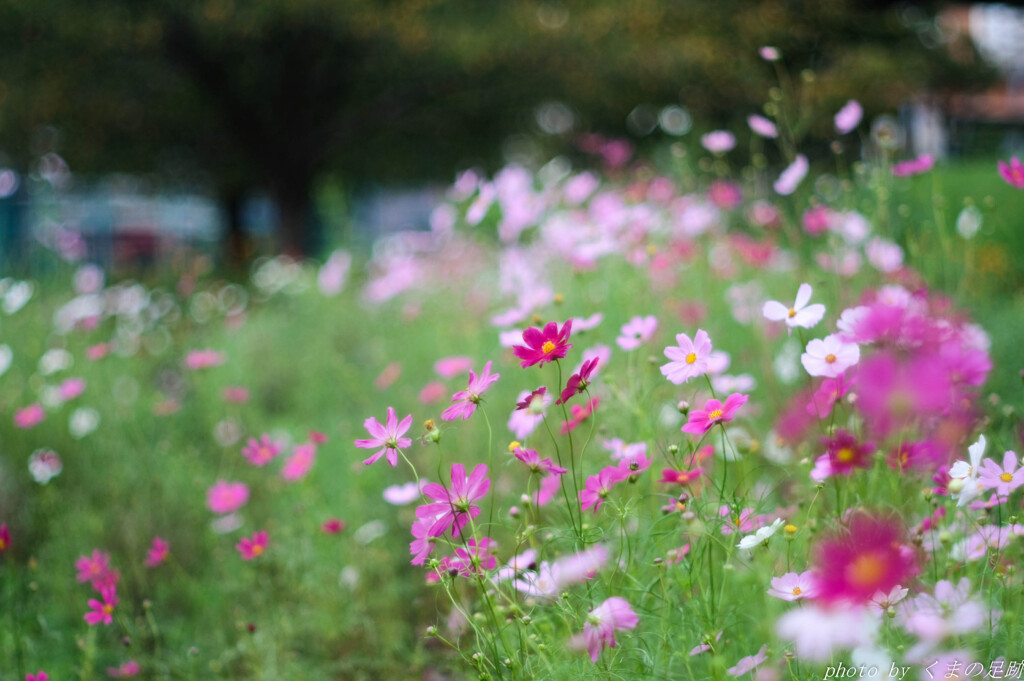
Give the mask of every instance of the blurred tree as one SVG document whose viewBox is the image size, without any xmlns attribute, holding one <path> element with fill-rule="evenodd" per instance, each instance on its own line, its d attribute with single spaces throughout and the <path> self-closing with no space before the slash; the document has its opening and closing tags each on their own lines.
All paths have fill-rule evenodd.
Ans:
<svg viewBox="0 0 1024 681">
<path fill-rule="evenodd" d="M 769 43 L 781 49 L 789 73 L 814 74 L 813 87 L 802 88 L 797 134 L 813 133 L 814 114 L 856 95 L 870 111 L 895 106 L 921 87 L 958 87 L 974 78 L 973 66 L 947 59 L 942 32 L 924 7 L 878 1 L 838 0 L 524 0 L 515 3 L 459 0 L 97 0 L 88 4 L 66 0 L 0 0 L 0 149 L 24 167 L 42 150 L 40 130 L 59 130 L 62 153 L 74 170 L 156 172 L 163 178 L 191 179 L 215 188 L 229 209 L 232 236 L 238 236 L 240 199 L 255 186 L 269 190 L 280 210 L 280 246 L 290 252 L 307 252 L 311 191 L 327 170 L 346 178 L 401 179 L 449 176 L 460 163 L 496 164 L 501 142 L 510 132 L 534 130 L 534 109 L 544 101 L 558 101 L 576 115 L 560 135 L 566 142 L 585 129 L 621 134 L 630 111 L 639 104 L 683 104 L 699 116 L 731 122 L 764 105 L 777 76 L 758 56 L 755 48 Z"/>
</svg>

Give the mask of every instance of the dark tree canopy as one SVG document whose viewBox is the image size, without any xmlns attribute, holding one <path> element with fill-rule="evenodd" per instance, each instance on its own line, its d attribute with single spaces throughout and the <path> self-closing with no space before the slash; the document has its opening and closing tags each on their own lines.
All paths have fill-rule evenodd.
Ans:
<svg viewBox="0 0 1024 681">
<path fill-rule="evenodd" d="M 312 187 L 326 171 L 351 179 L 447 178 L 466 161 L 496 164 L 501 139 L 512 132 L 530 129 L 533 109 L 542 101 L 561 101 L 577 113 L 577 129 L 622 133 L 627 114 L 639 103 L 682 103 L 699 116 L 730 123 L 761 107 L 776 79 L 773 70 L 756 56 L 758 45 L 777 45 L 791 74 L 812 68 L 816 77 L 800 105 L 807 113 L 835 106 L 856 95 L 870 111 L 893 107 L 921 88 L 966 84 L 969 64 L 955 63 L 943 43 L 927 49 L 921 35 L 935 24 L 925 10 L 880 1 L 834 0 L 557 0 L 510 2 L 467 0 L 103 0 L 87 3 L 64 0 L 0 0 L 0 152 L 24 167 L 37 151 L 40 129 L 59 129 L 63 155 L 74 170 L 156 172 L 175 180 L 198 180 L 215 188 L 230 207 L 254 186 L 269 190 L 281 210 L 281 247 L 302 252 Z"/>
</svg>

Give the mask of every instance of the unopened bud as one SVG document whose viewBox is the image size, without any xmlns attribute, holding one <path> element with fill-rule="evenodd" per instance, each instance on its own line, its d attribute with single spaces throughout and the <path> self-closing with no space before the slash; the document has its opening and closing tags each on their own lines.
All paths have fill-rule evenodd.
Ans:
<svg viewBox="0 0 1024 681">
<path fill-rule="evenodd" d="M 687 415 L 690 409 L 690 405 L 688 401 L 684 400 L 680 400 L 677 405 L 677 408 L 680 413 L 684 415 Z"/>
<path fill-rule="evenodd" d="M 520 509 L 516 506 L 510 507 L 508 512 L 510 517 L 514 518 L 518 518 L 520 514 Z"/>
<path fill-rule="evenodd" d="M 674 456 L 678 454 L 679 452 L 679 448 L 677 445 L 673 444 L 668 447 L 668 452 L 669 454 Z"/>
</svg>

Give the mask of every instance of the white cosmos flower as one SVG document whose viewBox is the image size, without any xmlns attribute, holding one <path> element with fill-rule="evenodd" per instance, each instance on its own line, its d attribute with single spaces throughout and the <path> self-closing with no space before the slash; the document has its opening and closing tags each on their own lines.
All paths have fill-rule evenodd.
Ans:
<svg viewBox="0 0 1024 681">
<path fill-rule="evenodd" d="M 769 539 L 783 526 L 784 522 L 780 517 L 770 525 L 760 528 L 754 534 L 743 537 L 737 545 L 739 548 L 748 550 L 753 548 L 760 544 L 766 544 Z"/>
<path fill-rule="evenodd" d="M 812 294 L 812 287 L 807 283 L 801 283 L 794 304 L 789 306 L 777 301 L 768 301 L 763 305 L 763 316 L 772 321 L 784 321 L 789 328 L 797 326 L 805 328 L 811 328 L 820 322 L 827 310 L 823 304 L 808 305 Z"/>
</svg>

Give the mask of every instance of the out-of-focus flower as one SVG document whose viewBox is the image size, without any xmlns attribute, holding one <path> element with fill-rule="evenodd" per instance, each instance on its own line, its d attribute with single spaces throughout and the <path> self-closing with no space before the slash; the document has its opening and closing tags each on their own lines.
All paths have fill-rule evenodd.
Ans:
<svg viewBox="0 0 1024 681">
<path fill-rule="evenodd" d="M 794 601 L 806 598 L 814 598 L 818 592 L 812 571 L 808 570 L 802 573 L 789 572 L 781 577 L 776 577 L 771 580 L 771 587 L 767 592 L 768 594 L 786 601 Z"/>
<path fill-rule="evenodd" d="M 840 135 L 844 135 L 852 131 L 861 122 L 863 115 L 863 109 L 859 103 L 855 100 L 850 100 L 836 113 L 834 121 L 836 130 Z"/>
<path fill-rule="evenodd" d="M 764 304 L 763 311 L 764 317 L 772 321 L 784 321 L 790 330 L 794 327 L 811 328 L 821 321 L 827 308 L 822 304 L 808 305 L 813 292 L 812 287 L 807 283 L 802 283 L 799 288 L 794 304 L 788 307 L 779 301 L 769 301 Z"/>
<path fill-rule="evenodd" d="M 1000 160 L 997 165 L 1000 176 L 1009 184 L 1018 189 L 1024 189 L 1024 164 L 1017 157 L 1013 157 L 1008 164 Z"/>
<path fill-rule="evenodd" d="M 722 130 L 718 130 L 706 134 L 701 137 L 701 143 L 704 148 L 713 153 L 718 154 L 722 154 L 729 151 L 735 147 L 736 141 L 735 136 L 730 132 Z"/>
<path fill-rule="evenodd" d="M 244 537 L 237 543 L 236 547 L 243 559 L 249 561 L 257 558 L 263 554 L 267 548 L 269 539 L 267 531 L 261 530 L 255 533 L 251 538 Z"/>
<path fill-rule="evenodd" d="M 210 510 L 218 514 L 226 514 L 231 513 L 244 505 L 249 500 L 249 488 L 245 483 L 239 482 L 234 483 L 218 480 L 207 492 L 207 505 Z"/>
<path fill-rule="evenodd" d="M 46 484 L 53 478 L 60 474 L 62 470 L 62 462 L 60 457 L 55 451 L 48 449 L 38 449 L 31 454 L 28 461 L 28 467 L 31 475 L 36 482 L 42 485 Z"/>
</svg>

